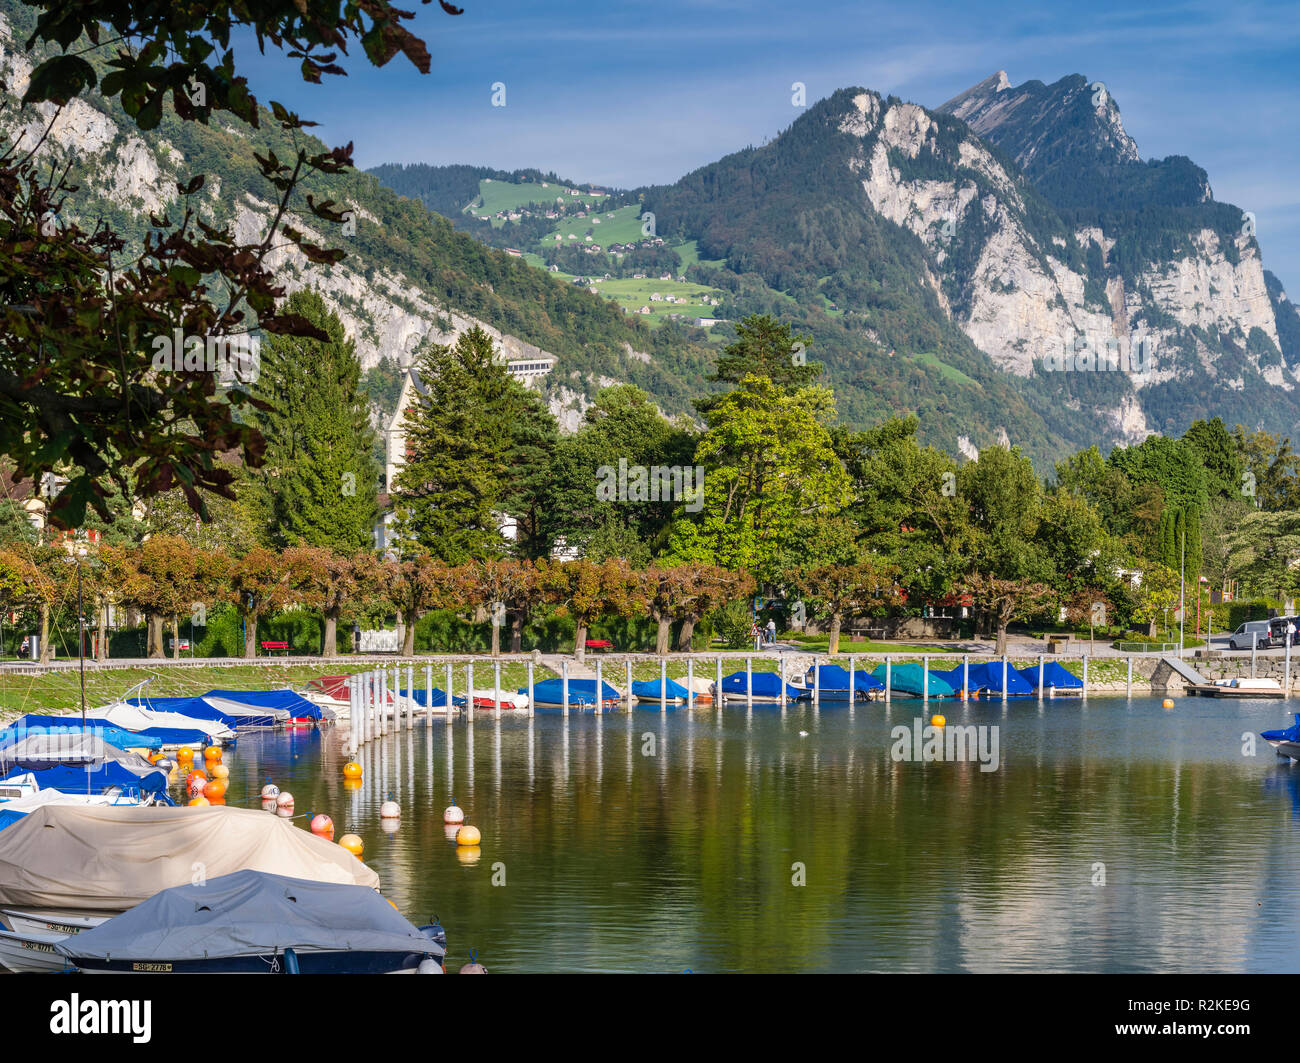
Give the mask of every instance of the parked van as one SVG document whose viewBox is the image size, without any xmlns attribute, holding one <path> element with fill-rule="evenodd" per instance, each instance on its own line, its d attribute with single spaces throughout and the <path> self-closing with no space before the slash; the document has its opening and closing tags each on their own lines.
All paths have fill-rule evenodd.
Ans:
<svg viewBox="0 0 1300 1063">
<path fill-rule="evenodd" d="M 1269 645 L 1273 647 L 1285 647 L 1287 640 L 1287 625 L 1297 626 L 1297 617 L 1291 616 L 1274 617 L 1269 622 Z"/>
<path fill-rule="evenodd" d="M 1260 648 L 1267 648 L 1270 644 L 1270 622 L 1265 620 L 1247 622 L 1243 624 L 1231 634 L 1229 641 L 1229 648 L 1236 650 L 1251 649 L 1253 644 Z"/>
</svg>

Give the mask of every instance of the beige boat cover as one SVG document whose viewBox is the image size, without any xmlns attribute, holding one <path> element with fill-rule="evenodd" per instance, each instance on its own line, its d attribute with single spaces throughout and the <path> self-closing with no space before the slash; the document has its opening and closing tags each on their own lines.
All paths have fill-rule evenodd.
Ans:
<svg viewBox="0 0 1300 1063">
<path fill-rule="evenodd" d="M 346 850 L 268 812 L 230 807 L 132 807 L 46 805 L 0 831 L 0 905 L 120 912 L 144 901 L 164 888 L 190 884 L 247 869 L 296 878 L 380 888 L 379 875 Z"/>
</svg>

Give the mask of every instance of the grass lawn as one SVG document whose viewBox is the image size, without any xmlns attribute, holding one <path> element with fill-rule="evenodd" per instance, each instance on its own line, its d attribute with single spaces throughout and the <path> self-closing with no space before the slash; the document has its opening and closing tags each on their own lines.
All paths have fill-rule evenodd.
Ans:
<svg viewBox="0 0 1300 1063">
<path fill-rule="evenodd" d="M 640 206 L 628 205 L 612 211 L 598 211 L 583 218 L 570 217 L 560 220 L 556 228 L 539 242 L 539 247 L 552 247 L 556 245 L 555 234 L 561 237 L 559 243 L 565 246 L 592 243 L 607 249 L 611 243 L 623 244 L 643 240 Z M 591 236 L 590 242 L 583 239 L 587 235 Z M 569 235 L 576 237 L 570 241 Z"/>
<path fill-rule="evenodd" d="M 313 665 L 235 665 L 227 667 L 172 667 L 161 661 L 154 667 L 97 671 L 88 666 L 86 673 L 86 700 L 88 712 L 122 695 L 147 678 L 151 680 L 145 691 L 150 696 L 180 696 L 200 694 L 212 689 L 265 689 L 298 685 L 323 674 L 349 674 L 369 670 L 373 662 L 335 661 Z M 38 675 L 0 674 L 0 720 L 6 721 L 27 713 L 52 714 L 80 710 L 79 673 L 74 669 Z M 502 689 L 520 689 L 527 685 L 527 665 L 514 662 L 502 665 Z M 494 676 L 491 661 L 474 666 L 474 686 L 491 688 Z M 466 666 L 460 663 L 453 667 L 454 693 L 462 694 L 466 686 Z M 433 663 L 433 684 L 445 688 L 445 665 Z M 418 690 L 425 686 L 424 665 L 415 664 L 415 685 Z M 535 681 L 552 677 L 553 673 L 544 667 L 535 669 Z M 405 685 L 405 666 L 401 678 Z"/>
</svg>

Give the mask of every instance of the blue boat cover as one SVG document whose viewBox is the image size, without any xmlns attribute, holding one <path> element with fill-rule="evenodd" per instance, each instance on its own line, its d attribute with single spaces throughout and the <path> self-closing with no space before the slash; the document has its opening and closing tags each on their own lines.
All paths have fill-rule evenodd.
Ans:
<svg viewBox="0 0 1300 1063">
<path fill-rule="evenodd" d="M 440 688 L 434 687 L 432 691 L 432 708 L 446 707 L 446 692 Z M 417 705 L 428 708 L 428 688 L 417 688 L 412 696 Z M 466 702 L 466 697 L 454 695 L 452 699 L 453 706 L 464 706 Z M 398 693 L 402 696 L 407 696 L 408 691 L 404 689 Z"/>
<path fill-rule="evenodd" d="M 30 734 L 79 734 L 83 732 L 80 717 L 63 717 L 28 714 L 13 721 L 7 729 L 0 733 L 0 746 Z M 112 725 L 92 726 L 88 719 L 86 730 L 118 748 L 136 748 L 159 749 L 163 743 L 160 738 L 129 731 Z"/>
<path fill-rule="evenodd" d="M 129 910 L 56 946 L 69 958 L 86 960 L 127 959 L 134 961 L 157 962 L 277 955 L 287 950 L 392 953 L 402 957 L 413 952 L 442 960 L 445 950 L 406 919 L 376 891 L 367 887 L 298 879 L 244 869 L 208 880 L 202 885 L 181 885 L 162 890 Z"/>
<path fill-rule="evenodd" d="M 1054 687 L 1059 690 L 1082 690 L 1083 686 L 1082 680 L 1071 673 L 1056 661 L 1045 661 L 1043 667 L 1043 683 L 1046 688 Z M 1018 670 L 1021 676 L 1028 681 L 1033 690 L 1038 689 L 1038 665 L 1035 664 Z"/>
<path fill-rule="evenodd" d="M 40 789 L 52 789 L 67 793 L 100 793 L 111 787 L 120 787 L 123 791 L 165 794 L 167 783 L 167 773 L 151 766 L 148 772 L 140 773 L 116 761 L 107 761 L 89 768 L 81 766 L 59 766 L 31 771 Z M 25 774 L 29 769 L 19 769 L 9 772 L 10 777 Z"/>
<path fill-rule="evenodd" d="M 151 727 L 136 731 L 128 731 L 130 735 L 140 735 L 156 738 L 164 745 L 188 745 L 199 744 L 205 746 L 212 744 L 208 733 L 197 729 L 160 727 Z M 97 732 L 115 727 L 110 721 L 97 718 L 87 718 L 86 725 Z M 75 729 L 80 730 L 80 717 L 62 717 L 68 721 L 76 720 L 78 727 Z"/>
<path fill-rule="evenodd" d="M 290 689 L 282 689 L 259 691 L 231 690 L 222 690 L 214 689 L 205 693 L 202 697 L 219 697 L 249 705 L 267 708 L 288 710 L 292 718 L 297 719 L 309 718 L 315 720 L 321 719 L 321 711 L 319 706 Z"/>
<path fill-rule="evenodd" d="M 889 684 L 891 693 L 900 693 L 919 697 L 923 695 L 925 684 L 925 673 L 922 666 L 914 663 L 891 665 Z M 957 690 L 932 668 L 929 673 L 929 696 L 934 697 L 952 696 Z M 872 673 L 883 684 L 885 677 L 885 665 L 881 664 Z"/>
<path fill-rule="evenodd" d="M 806 683 L 811 690 L 816 680 L 821 691 L 847 691 L 849 686 L 849 674 L 847 669 L 837 665 L 819 665 L 817 669 L 818 675 L 814 676 L 814 670 L 811 666 L 807 672 Z M 854 691 L 865 692 L 883 689 L 884 684 L 867 671 L 855 668 L 853 675 Z"/>
<path fill-rule="evenodd" d="M 970 664 L 966 687 L 969 692 L 985 691 L 1002 692 L 1002 662 L 998 662 L 979 662 Z M 1020 696 L 1032 694 L 1034 688 L 1019 671 L 1008 663 L 1006 670 L 1007 692 L 1008 696 Z M 943 678 L 958 692 L 963 688 L 963 666 L 952 669 L 931 671 Z"/>
<path fill-rule="evenodd" d="M 1280 730 L 1273 730 L 1261 732 L 1261 736 L 1268 741 L 1279 741 L 1300 742 L 1300 713 L 1295 713 L 1295 722 L 1291 727 Z"/>
<path fill-rule="evenodd" d="M 648 681 L 632 681 L 632 692 L 638 699 L 660 701 L 660 679 Z M 666 700 L 688 699 L 691 693 L 688 689 L 671 678 L 668 678 L 664 687 Z"/>
<path fill-rule="evenodd" d="M 587 706 L 596 704 L 596 679 L 568 679 L 569 706 Z M 558 705 L 562 704 L 563 694 L 563 680 L 559 678 L 551 678 L 534 683 L 534 698 L 536 703 Z M 617 690 L 609 684 L 602 682 L 601 701 L 619 700 L 620 696 Z M 517 692 L 523 694 L 529 693 L 526 686 Z"/>
<path fill-rule="evenodd" d="M 238 718 L 222 712 L 200 697 L 154 697 L 152 698 L 136 698 L 126 699 L 127 703 L 153 711 L 175 713 L 197 720 L 220 723 L 233 729 L 241 722 Z"/>
<path fill-rule="evenodd" d="M 775 672 L 752 672 L 752 695 L 760 697 L 777 698 L 781 696 L 782 686 L 781 677 Z M 742 695 L 747 694 L 747 679 L 750 673 L 739 671 L 724 677 L 722 683 L 723 694 Z M 810 691 L 785 683 L 785 694 L 788 700 L 802 700 L 811 696 Z"/>
</svg>

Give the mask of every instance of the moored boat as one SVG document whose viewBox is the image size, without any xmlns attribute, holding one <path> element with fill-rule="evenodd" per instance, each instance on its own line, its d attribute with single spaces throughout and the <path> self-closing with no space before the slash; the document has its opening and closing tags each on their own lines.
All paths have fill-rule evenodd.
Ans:
<svg viewBox="0 0 1300 1063">
<path fill-rule="evenodd" d="M 363 886 L 326 883 L 246 870 L 213 878 L 200 885 L 186 884 L 165 889 L 128 911 L 82 933 L 54 943 L 55 950 L 85 973 L 399 973 L 442 970 L 446 949 L 435 938 L 435 928 L 418 929 L 374 890 Z"/>
<path fill-rule="evenodd" d="M 65 939 L 66 935 L 47 932 L 14 932 L 0 930 L 0 965 L 15 973 L 54 973 L 71 969 L 71 964 L 56 948 L 57 944 Z"/>
<path fill-rule="evenodd" d="M 804 700 L 812 695 L 808 690 L 782 681 L 782 677 L 774 672 L 759 671 L 753 672 L 739 671 L 723 677 L 722 696 L 726 701 L 749 701 L 762 704 L 773 704 L 781 702 L 783 693 L 786 701 Z"/>
</svg>

